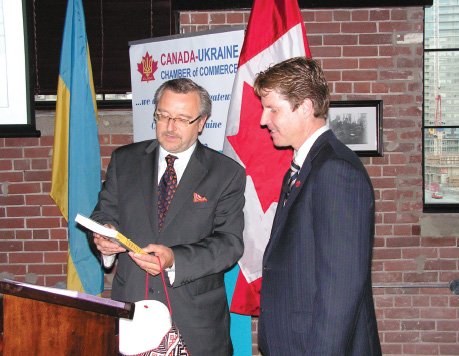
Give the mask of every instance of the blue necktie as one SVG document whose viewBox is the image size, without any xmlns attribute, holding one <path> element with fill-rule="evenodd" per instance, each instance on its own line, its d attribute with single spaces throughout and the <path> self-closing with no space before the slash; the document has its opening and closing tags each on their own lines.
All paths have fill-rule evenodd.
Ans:
<svg viewBox="0 0 459 356">
<path fill-rule="evenodd" d="M 288 182 L 288 190 L 285 197 L 284 204 L 284 206 L 286 202 L 289 194 L 291 191 L 297 179 L 299 174 L 300 166 L 297 165 L 294 159 L 292 159 L 290 170 L 290 176 Z"/>
</svg>

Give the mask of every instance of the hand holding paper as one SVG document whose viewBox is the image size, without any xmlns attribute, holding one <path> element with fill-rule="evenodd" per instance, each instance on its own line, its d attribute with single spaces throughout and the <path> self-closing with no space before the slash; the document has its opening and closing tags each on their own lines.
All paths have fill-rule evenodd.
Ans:
<svg viewBox="0 0 459 356">
<path fill-rule="evenodd" d="M 126 250 L 141 254 L 147 254 L 144 250 L 139 247 L 133 242 L 116 230 L 115 230 L 113 226 L 109 227 L 104 226 L 93 220 L 89 218 L 79 214 L 76 215 L 75 221 L 93 232 L 102 236 L 112 241 L 120 246 Z M 121 252 L 119 250 L 115 253 Z"/>
</svg>

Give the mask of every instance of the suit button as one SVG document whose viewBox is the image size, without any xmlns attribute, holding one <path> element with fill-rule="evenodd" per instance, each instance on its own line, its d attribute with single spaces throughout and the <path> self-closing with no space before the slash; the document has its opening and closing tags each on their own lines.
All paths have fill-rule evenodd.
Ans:
<svg viewBox="0 0 459 356">
<path fill-rule="evenodd" d="M 268 266 L 264 266 L 263 269 L 264 271 L 268 271 L 269 270 Z"/>
<path fill-rule="evenodd" d="M 154 293 L 154 289 L 150 287 L 149 289 L 149 293 Z"/>
</svg>

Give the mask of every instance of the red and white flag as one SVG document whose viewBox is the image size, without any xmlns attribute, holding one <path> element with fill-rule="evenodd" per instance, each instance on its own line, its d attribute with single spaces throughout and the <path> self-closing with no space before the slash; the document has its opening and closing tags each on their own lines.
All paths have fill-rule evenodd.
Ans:
<svg viewBox="0 0 459 356">
<path fill-rule="evenodd" d="M 247 175 L 246 190 L 244 242 L 245 246 L 244 254 L 239 262 L 240 270 L 232 300 L 231 312 L 248 315 L 258 315 L 259 311 L 263 253 L 268 242 L 283 178 L 292 158 L 292 150 L 275 150 L 268 130 L 260 127 L 262 109 L 260 100 L 253 91 L 253 85 L 256 75 L 270 66 L 290 58 L 300 56 L 311 57 L 301 14 L 296 0 L 254 0 L 244 42 L 239 59 L 239 65 L 233 88 L 226 130 L 226 137 L 223 152 L 245 166 Z"/>
</svg>

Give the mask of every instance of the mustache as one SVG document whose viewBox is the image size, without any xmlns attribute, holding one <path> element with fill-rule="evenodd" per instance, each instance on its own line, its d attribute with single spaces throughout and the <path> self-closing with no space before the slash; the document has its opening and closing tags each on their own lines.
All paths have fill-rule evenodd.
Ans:
<svg viewBox="0 0 459 356">
<path fill-rule="evenodd" d="M 160 135 L 163 136 L 170 136 L 178 138 L 181 138 L 180 135 L 179 135 L 176 133 L 167 131 L 165 132 L 164 132 Z"/>
</svg>

